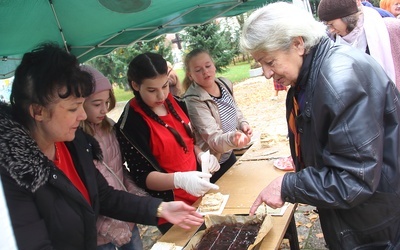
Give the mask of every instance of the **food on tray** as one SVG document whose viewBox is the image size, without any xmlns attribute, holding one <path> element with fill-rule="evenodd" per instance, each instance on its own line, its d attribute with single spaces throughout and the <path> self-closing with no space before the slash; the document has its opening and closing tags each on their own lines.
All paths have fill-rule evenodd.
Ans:
<svg viewBox="0 0 400 250">
<path fill-rule="evenodd" d="M 214 250 L 239 249 L 246 249 L 255 242 L 257 236 L 261 226 L 262 222 L 260 221 L 255 222 L 253 221 L 243 223 L 226 223 L 216 224 L 206 229 L 204 234 L 201 239 L 195 247 L 194 250 L 201 250 L 205 249 Z"/>
<path fill-rule="evenodd" d="M 279 169 L 286 171 L 290 171 L 294 170 L 294 165 L 293 160 L 291 156 L 287 156 L 289 157 L 285 157 L 277 159 L 274 162 L 274 166 Z"/>
<path fill-rule="evenodd" d="M 199 212 L 205 212 L 218 211 L 220 208 L 224 200 L 224 195 L 223 195 L 219 192 L 217 193 L 211 193 L 204 195 L 199 206 Z"/>
<path fill-rule="evenodd" d="M 175 250 L 176 248 L 174 243 L 160 242 L 156 242 L 151 249 L 152 250 Z"/>
</svg>

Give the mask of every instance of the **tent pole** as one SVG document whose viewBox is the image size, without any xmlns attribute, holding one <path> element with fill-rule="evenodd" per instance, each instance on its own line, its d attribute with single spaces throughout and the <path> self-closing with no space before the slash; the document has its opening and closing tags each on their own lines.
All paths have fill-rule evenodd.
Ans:
<svg viewBox="0 0 400 250">
<path fill-rule="evenodd" d="M 58 18 L 57 15 L 57 14 L 54 7 L 53 0 L 49 0 L 50 7 L 52 8 L 52 11 L 54 15 L 56 21 L 60 32 L 61 38 L 62 36 L 63 45 L 68 53 L 69 52 L 71 51 L 68 48 L 67 43 L 65 39 L 65 37 L 63 33 L 63 31 Z"/>
</svg>

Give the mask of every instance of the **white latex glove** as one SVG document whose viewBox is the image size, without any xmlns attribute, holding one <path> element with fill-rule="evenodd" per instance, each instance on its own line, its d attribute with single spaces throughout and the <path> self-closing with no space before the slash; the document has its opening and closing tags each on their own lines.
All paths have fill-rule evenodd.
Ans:
<svg viewBox="0 0 400 250">
<path fill-rule="evenodd" d="M 211 189 L 219 190 L 218 186 L 207 181 L 202 179 L 203 178 L 209 178 L 213 175 L 207 173 L 203 173 L 198 171 L 191 171 L 189 172 L 175 172 L 174 175 L 174 187 L 183 189 L 190 194 L 194 196 L 198 197 L 203 195 Z"/>
<path fill-rule="evenodd" d="M 209 162 L 209 171 L 210 173 L 214 173 L 216 172 L 220 169 L 220 165 L 218 160 L 214 155 L 210 155 Z"/>
<path fill-rule="evenodd" d="M 215 156 L 210 154 L 210 155 L 208 159 L 209 161 L 208 166 L 208 170 L 210 173 L 214 173 L 218 171 L 220 169 L 220 165 L 218 160 Z M 200 152 L 197 157 L 199 162 L 202 163 L 202 158 L 201 156 L 206 152 Z"/>
</svg>

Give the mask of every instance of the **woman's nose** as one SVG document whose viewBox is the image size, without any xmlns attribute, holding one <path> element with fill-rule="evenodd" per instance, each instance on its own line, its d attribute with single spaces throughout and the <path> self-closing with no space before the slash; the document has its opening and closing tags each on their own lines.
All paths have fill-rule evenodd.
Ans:
<svg viewBox="0 0 400 250">
<path fill-rule="evenodd" d="M 267 67 L 263 67 L 263 75 L 268 79 L 270 79 L 272 76 L 274 72 L 270 69 Z"/>
<path fill-rule="evenodd" d="M 105 103 L 101 105 L 101 112 L 102 114 L 106 114 L 108 111 L 108 105 Z"/>
<path fill-rule="evenodd" d="M 163 100 L 165 97 L 164 91 L 159 91 L 157 97 L 158 95 L 158 99 Z"/>
<path fill-rule="evenodd" d="M 87 115 L 84 108 L 83 109 L 83 105 L 80 110 L 80 113 L 78 117 L 78 120 L 83 121 L 81 120 L 85 120 L 87 119 Z"/>
</svg>

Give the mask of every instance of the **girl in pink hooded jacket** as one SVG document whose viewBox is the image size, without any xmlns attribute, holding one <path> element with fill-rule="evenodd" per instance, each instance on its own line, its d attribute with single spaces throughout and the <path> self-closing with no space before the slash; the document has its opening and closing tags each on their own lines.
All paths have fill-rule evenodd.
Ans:
<svg viewBox="0 0 400 250">
<path fill-rule="evenodd" d="M 139 195 L 145 195 L 145 192 L 134 184 L 127 173 L 127 169 L 123 165 L 119 144 L 117 140 L 113 126 L 115 122 L 105 115 L 115 107 L 116 101 L 110 81 L 99 71 L 89 66 L 83 65 L 82 69 L 91 73 L 95 81 L 95 92 L 85 100 L 84 108 L 88 118 L 81 124 L 84 131 L 95 137 L 101 147 L 104 159 L 103 162 L 95 161 L 96 167 L 103 175 L 111 186 L 119 190 L 124 190 Z M 137 226 L 133 223 L 116 220 L 105 216 L 100 216 L 97 220 L 97 250 L 115 249 L 134 250 L 142 250 L 143 246 Z"/>
</svg>

